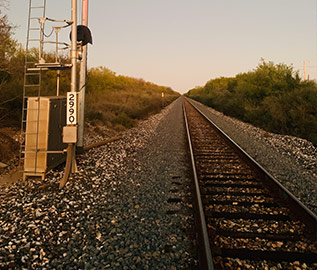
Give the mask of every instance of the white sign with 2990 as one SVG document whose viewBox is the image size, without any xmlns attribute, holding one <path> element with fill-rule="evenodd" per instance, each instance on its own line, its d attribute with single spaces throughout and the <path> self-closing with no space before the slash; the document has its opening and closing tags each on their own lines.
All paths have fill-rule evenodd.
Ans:
<svg viewBox="0 0 317 270">
<path fill-rule="evenodd" d="M 66 106 L 67 114 L 67 125 L 76 125 L 77 123 L 77 93 L 75 92 L 67 92 L 67 108 Z"/>
</svg>

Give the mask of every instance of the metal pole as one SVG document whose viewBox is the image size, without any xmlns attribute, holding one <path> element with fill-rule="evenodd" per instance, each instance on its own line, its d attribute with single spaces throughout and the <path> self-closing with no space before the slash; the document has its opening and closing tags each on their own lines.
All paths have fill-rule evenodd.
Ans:
<svg viewBox="0 0 317 270">
<path fill-rule="evenodd" d="M 59 27 L 55 27 L 56 37 L 56 57 L 55 62 L 58 63 L 59 61 L 59 55 L 58 57 L 59 51 L 58 44 L 59 40 L 58 38 L 59 32 L 61 28 Z M 57 88 L 56 92 L 56 95 L 59 96 L 60 84 L 60 70 L 57 71 L 57 75 L 56 90 Z"/>
<path fill-rule="evenodd" d="M 72 0 L 72 36 L 71 57 L 72 68 L 71 77 L 71 92 L 76 92 L 77 78 L 77 68 L 76 64 L 77 60 L 77 0 Z M 76 144 L 72 143 L 71 145 L 72 149 L 71 153 L 72 157 L 72 172 L 75 172 L 75 166 L 74 165 L 76 161 L 75 157 L 76 155 L 75 148 Z"/>
<path fill-rule="evenodd" d="M 72 66 L 71 73 L 71 92 L 76 92 L 76 84 L 77 80 L 76 75 L 77 69 L 76 65 L 77 59 L 77 0 L 72 0 L 71 3 L 72 3 L 71 8 L 72 15 L 71 40 L 72 38 L 71 47 L 71 62 Z M 76 167 L 76 161 L 75 156 L 76 154 L 75 149 L 76 143 L 68 143 L 66 163 L 65 171 L 64 176 L 60 181 L 60 188 L 63 188 L 67 181 L 71 172 L 75 173 Z M 69 125 L 63 128 L 67 128 L 72 126 Z M 67 99 L 67 103 L 68 105 L 68 101 Z"/>
<path fill-rule="evenodd" d="M 79 112 L 78 131 L 78 137 L 77 146 L 79 149 L 83 149 L 84 143 L 84 118 L 85 96 L 86 83 L 87 67 L 87 54 L 88 44 L 85 46 L 83 46 L 83 51 L 81 63 L 80 68 L 80 76 L 79 89 L 80 89 L 78 98 L 79 100 Z M 88 0 L 82 0 L 82 25 L 87 26 L 88 26 Z"/>
<path fill-rule="evenodd" d="M 71 62 L 72 66 L 71 73 L 71 92 L 76 92 L 76 75 L 77 69 L 76 65 L 77 55 L 77 0 L 72 0 L 72 19 L 71 36 L 72 40 L 71 49 Z"/>
</svg>

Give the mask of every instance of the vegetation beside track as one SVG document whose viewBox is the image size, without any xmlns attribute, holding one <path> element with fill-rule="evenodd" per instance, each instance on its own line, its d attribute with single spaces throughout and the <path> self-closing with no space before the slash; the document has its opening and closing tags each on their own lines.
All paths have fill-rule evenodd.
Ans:
<svg viewBox="0 0 317 270">
<path fill-rule="evenodd" d="M 96 121 L 100 121 L 110 127 L 115 126 L 129 128 L 134 126 L 136 120 L 145 118 L 151 114 L 159 112 L 163 107 L 169 104 L 180 95 L 169 87 L 159 86 L 151 82 L 147 82 L 142 79 L 137 79 L 115 74 L 115 73 L 104 67 L 99 67 L 97 68 L 91 68 L 88 73 L 87 90 L 86 98 L 87 102 L 86 115 L 88 119 L 94 122 Z M 162 93 L 164 93 L 164 98 L 162 98 Z"/>
<path fill-rule="evenodd" d="M 266 62 L 262 59 L 258 66 L 253 70 L 249 72 L 239 74 L 234 77 L 222 77 L 210 80 L 202 87 L 197 87 L 188 91 L 185 95 L 226 114 L 252 124 L 270 132 L 291 135 L 307 139 L 317 145 L 317 85 L 315 81 L 309 80 L 301 80 L 297 72 L 290 66 L 283 64 L 275 64 L 272 62 Z"/>
</svg>

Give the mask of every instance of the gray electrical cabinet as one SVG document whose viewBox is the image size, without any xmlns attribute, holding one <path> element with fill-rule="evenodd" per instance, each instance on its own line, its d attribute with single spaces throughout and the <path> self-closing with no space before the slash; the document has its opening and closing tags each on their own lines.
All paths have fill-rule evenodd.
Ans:
<svg viewBox="0 0 317 270">
<path fill-rule="evenodd" d="M 27 101 L 27 109 L 24 159 L 24 179 L 28 176 L 40 176 L 44 179 L 46 172 L 64 162 L 66 158 L 65 150 L 68 146 L 63 141 L 62 134 L 63 128 L 66 124 L 66 97 L 56 96 L 51 97 L 29 97 Z"/>
</svg>

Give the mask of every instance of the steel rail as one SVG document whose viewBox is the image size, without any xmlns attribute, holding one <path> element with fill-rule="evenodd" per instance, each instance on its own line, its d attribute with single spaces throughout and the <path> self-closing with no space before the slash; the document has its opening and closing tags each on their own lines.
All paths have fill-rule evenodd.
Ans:
<svg viewBox="0 0 317 270">
<path fill-rule="evenodd" d="M 199 184 L 196 169 L 194 155 L 191 140 L 190 132 L 186 114 L 186 109 L 183 103 L 183 108 L 185 123 L 187 134 L 188 141 L 192 164 L 192 169 L 194 180 L 195 187 L 196 211 L 197 215 L 196 220 L 198 219 L 196 225 L 198 228 L 198 242 L 202 244 L 198 247 L 202 250 L 199 254 L 200 262 L 200 269 L 204 269 L 213 270 L 214 268 L 211 254 L 211 250 L 209 242 L 209 238 L 206 223 L 201 197 Z"/>
<path fill-rule="evenodd" d="M 306 225 L 308 229 L 312 234 L 312 237 L 315 241 L 317 238 L 317 216 L 301 202 L 289 191 L 248 154 L 236 143 L 226 134 L 211 120 L 195 105 L 193 103 L 190 99 L 186 98 L 187 101 L 208 121 L 215 129 L 218 133 L 236 152 L 248 165 L 254 169 L 257 175 L 266 181 L 269 185 L 274 197 L 281 199 L 281 202 L 285 204 L 287 208 L 291 209 L 292 213 L 298 217 Z"/>
</svg>

